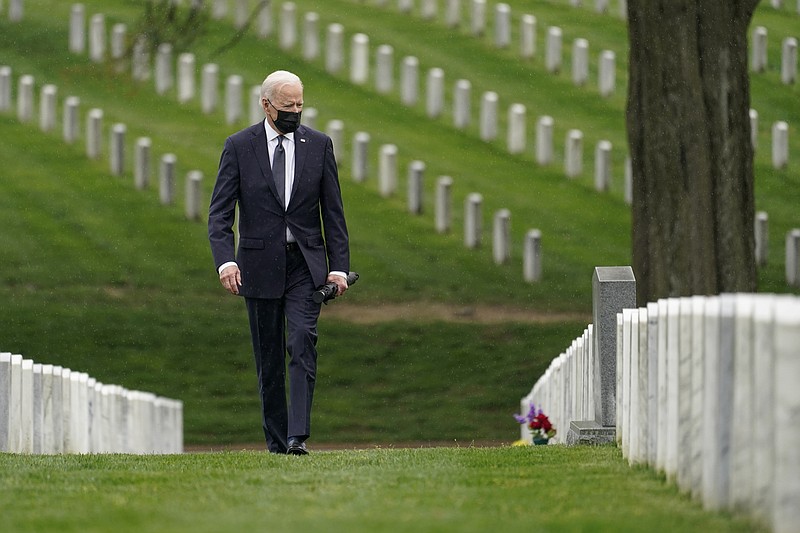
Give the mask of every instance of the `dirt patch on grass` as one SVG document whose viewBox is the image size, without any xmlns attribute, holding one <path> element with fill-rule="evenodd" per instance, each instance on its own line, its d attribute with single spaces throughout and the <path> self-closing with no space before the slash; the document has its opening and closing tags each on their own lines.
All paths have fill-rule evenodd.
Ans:
<svg viewBox="0 0 800 533">
<path fill-rule="evenodd" d="M 322 313 L 323 317 L 361 324 L 373 324 L 392 321 L 436 321 L 487 324 L 517 322 L 522 323 L 551 323 L 580 322 L 591 323 L 592 317 L 587 313 L 551 312 L 481 304 L 465 306 L 426 302 L 410 302 L 379 304 L 357 304 L 338 300 L 324 306 Z"/>
</svg>

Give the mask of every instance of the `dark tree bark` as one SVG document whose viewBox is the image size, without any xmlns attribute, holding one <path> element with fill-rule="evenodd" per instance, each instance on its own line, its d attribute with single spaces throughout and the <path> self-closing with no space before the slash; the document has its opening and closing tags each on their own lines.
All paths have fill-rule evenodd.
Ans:
<svg viewBox="0 0 800 533">
<path fill-rule="evenodd" d="M 758 0 L 628 0 L 630 50 L 627 125 L 633 175 L 632 239 L 634 272 L 637 280 L 637 298 L 640 304 L 663 297 L 755 290 L 753 152 L 750 142 L 750 97 L 747 57 L 747 31 Z"/>
</svg>

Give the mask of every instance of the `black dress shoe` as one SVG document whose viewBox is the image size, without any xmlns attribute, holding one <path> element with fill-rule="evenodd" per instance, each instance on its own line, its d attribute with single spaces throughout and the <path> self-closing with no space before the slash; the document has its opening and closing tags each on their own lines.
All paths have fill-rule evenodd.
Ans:
<svg viewBox="0 0 800 533">
<path fill-rule="evenodd" d="M 288 443 L 287 455 L 307 455 L 308 453 L 305 443 L 296 438 L 290 438 Z"/>
</svg>

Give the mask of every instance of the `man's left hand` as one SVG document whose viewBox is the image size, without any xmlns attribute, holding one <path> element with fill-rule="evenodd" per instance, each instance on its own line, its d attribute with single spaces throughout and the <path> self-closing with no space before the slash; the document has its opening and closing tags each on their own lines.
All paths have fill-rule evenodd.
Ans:
<svg viewBox="0 0 800 533">
<path fill-rule="evenodd" d="M 333 274 L 329 274 L 327 278 L 327 282 L 334 283 L 337 287 L 337 296 L 340 296 L 346 292 L 348 288 L 348 285 L 346 279 L 339 275 Z"/>
</svg>

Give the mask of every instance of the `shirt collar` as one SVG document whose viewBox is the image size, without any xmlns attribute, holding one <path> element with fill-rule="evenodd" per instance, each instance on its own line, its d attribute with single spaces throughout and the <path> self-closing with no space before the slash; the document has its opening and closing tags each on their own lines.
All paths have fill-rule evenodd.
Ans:
<svg viewBox="0 0 800 533">
<path fill-rule="evenodd" d="M 268 140 L 270 142 L 276 139 L 280 134 L 271 127 L 267 119 L 265 117 L 264 125 Z M 284 134 L 284 138 L 294 142 L 294 132 Z"/>
</svg>

